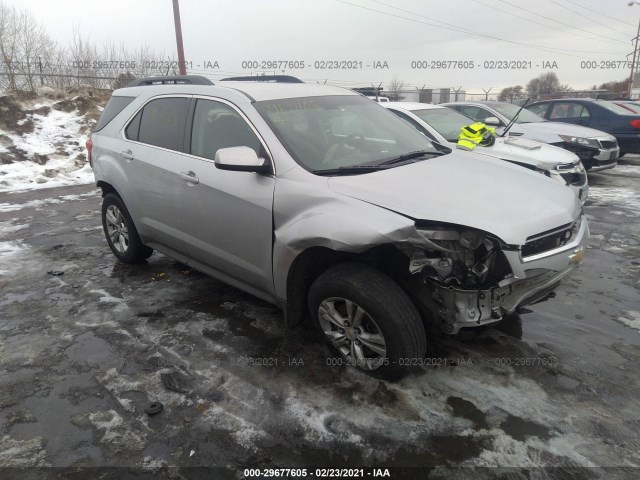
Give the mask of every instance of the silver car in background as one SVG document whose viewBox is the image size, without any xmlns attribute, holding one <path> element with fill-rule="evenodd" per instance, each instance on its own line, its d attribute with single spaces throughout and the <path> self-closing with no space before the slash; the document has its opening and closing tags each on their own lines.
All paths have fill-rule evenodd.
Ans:
<svg viewBox="0 0 640 480">
<path fill-rule="evenodd" d="M 588 195 L 588 181 L 586 172 L 579 158 L 574 154 L 567 150 L 516 136 L 501 136 L 497 135 L 492 146 L 481 146 L 474 149 L 474 153 L 504 160 L 542 174 L 572 189 L 584 205 Z M 470 118 L 452 109 L 438 105 L 410 102 L 390 102 L 383 105 L 425 135 L 441 144 L 455 149 L 461 128 L 473 122 Z"/>
<path fill-rule="evenodd" d="M 581 262 L 588 237 L 588 226 L 577 197 L 567 188 L 540 175 L 499 160 L 459 153 L 433 143 L 377 103 L 343 88 L 308 84 L 221 82 L 215 85 L 197 76 L 172 79 L 144 79 L 115 91 L 88 143 L 90 160 L 103 196 L 102 221 L 108 243 L 117 259 L 131 263 L 144 261 L 155 249 L 199 270 L 282 307 L 287 324 L 296 326 L 309 316 L 343 361 L 381 378 L 393 379 L 402 376 L 425 355 L 428 325 L 450 334 L 497 321 L 519 307 L 543 299 Z"/>
</svg>

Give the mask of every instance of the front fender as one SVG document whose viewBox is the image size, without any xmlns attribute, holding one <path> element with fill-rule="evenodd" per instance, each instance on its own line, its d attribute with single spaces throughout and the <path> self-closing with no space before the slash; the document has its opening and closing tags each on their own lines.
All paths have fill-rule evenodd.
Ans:
<svg viewBox="0 0 640 480">
<path fill-rule="evenodd" d="M 420 238 L 415 228 L 414 220 L 389 210 L 351 198 L 339 196 L 322 201 L 306 208 L 298 208 L 299 213 L 285 218 L 276 219 L 273 254 L 274 287 L 277 298 L 287 300 L 287 278 L 292 265 L 297 256 L 309 248 L 316 247 L 324 247 L 334 251 L 342 252 L 359 253 L 378 245 L 403 242 L 420 242 Z"/>
</svg>

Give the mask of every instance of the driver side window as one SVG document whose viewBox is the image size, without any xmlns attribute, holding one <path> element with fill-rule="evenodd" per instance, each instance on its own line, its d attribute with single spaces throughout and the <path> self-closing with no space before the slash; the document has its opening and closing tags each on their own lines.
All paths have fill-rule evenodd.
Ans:
<svg viewBox="0 0 640 480">
<path fill-rule="evenodd" d="M 548 104 L 546 103 L 542 103 L 544 104 L 537 104 L 525 107 L 528 108 L 526 109 L 544 118 L 546 112 L 548 108 Z"/>
<path fill-rule="evenodd" d="M 476 121 L 483 122 L 487 117 L 495 116 L 490 112 L 481 108 L 473 106 L 464 106 L 460 109 L 462 113 Z"/>
<path fill-rule="evenodd" d="M 257 137 L 245 120 L 231 107 L 221 102 L 199 99 L 196 104 L 191 135 L 191 154 L 213 160 L 218 149 L 240 146 L 246 146 L 251 148 L 260 156 L 261 144 Z"/>
</svg>

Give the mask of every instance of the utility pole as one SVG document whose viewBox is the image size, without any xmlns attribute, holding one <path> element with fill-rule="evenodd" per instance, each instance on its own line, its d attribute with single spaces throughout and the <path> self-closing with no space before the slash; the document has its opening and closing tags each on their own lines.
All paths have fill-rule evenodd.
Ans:
<svg viewBox="0 0 640 480">
<path fill-rule="evenodd" d="M 634 73 L 637 69 L 636 68 L 636 63 L 638 48 L 638 40 L 640 36 L 640 21 L 639 19 L 637 34 L 634 39 L 634 49 L 632 58 L 632 62 L 629 80 L 628 97 L 631 98 L 634 77 Z M 637 0 L 633 0 L 629 1 L 628 6 L 632 6 L 635 4 L 640 4 Z"/>
<path fill-rule="evenodd" d="M 186 75 L 186 67 L 183 44 L 181 24 L 179 8 L 179 0 L 172 0 L 173 4 L 173 9 L 175 29 L 177 47 L 179 68 L 180 75 Z"/>
<path fill-rule="evenodd" d="M 485 100 L 488 100 L 488 97 L 489 93 L 492 89 L 492 87 L 490 87 L 489 90 L 485 90 L 483 87 L 483 91 L 485 94 Z"/>
</svg>

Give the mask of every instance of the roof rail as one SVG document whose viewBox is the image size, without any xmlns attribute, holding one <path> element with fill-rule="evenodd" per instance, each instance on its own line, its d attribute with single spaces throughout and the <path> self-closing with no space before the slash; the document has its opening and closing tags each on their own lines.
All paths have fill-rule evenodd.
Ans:
<svg viewBox="0 0 640 480">
<path fill-rule="evenodd" d="M 137 79 L 125 85 L 123 88 L 154 85 L 171 84 L 210 85 L 214 85 L 214 83 L 206 77 L 198 75 L 178 75 L 174 76 L 166 76 L 148 77 L 140 79 Z"/>
<path fill-rule="evenodd" d="M 248 76 L 230 77 L 222 79 L 222 81 L 246 81 L 261 82 L 284 83 L 304 83 L 303 81 L 295 77 L 287 75 L 257 75 L 253 76 Z"/>
</svg>

